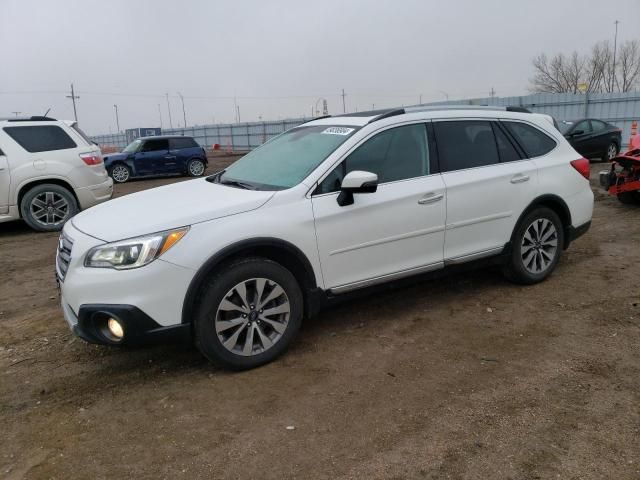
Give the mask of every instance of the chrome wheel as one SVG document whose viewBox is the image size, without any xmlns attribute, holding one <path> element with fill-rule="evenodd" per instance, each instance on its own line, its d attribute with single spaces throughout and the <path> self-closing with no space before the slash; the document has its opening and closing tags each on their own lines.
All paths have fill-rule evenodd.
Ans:
<svg viewBox="0 0 640 480">
<path fill-rule="evenodd" d="M 65 222 L 69 217 L 71 208 L 67 199 L 62 195 L 56 192 L 42 192 L 34 197 L 31 202 L 29 207 L 32 218 L 38 223 L 44 226 L 50 227 L 59 225 Z"/>
<path fill-rule="evenodd" d="M 277 283 L 265 278 L 252 278 L 239 283 L 224 296 L 216 312 L 215 329 L 219 340 L 225 348 L 236 355 L 249 356 L 260 354 L 269 349 L 281 339 L 288 326 L 291 310 L 289 299 L 283 288 Z"/>
<path fill-rule="evenodd" d="M 617 153 L 617 148 L 615 144 L 613 143 L 608 147 L 607 154 L 609 160 L 610 160 L 616 157 Z"/>
<path fill-rule="evenodd" d="M 554 224 L 549 220 L 545 218 L 538 218 L 531 223 L 524 233 L 521 245 L 521 256 L 524 267 L 529 272 L 535 274 L 540 274 L 546 271 L 555 259 L 558 249 L 558 233 Z"/>
<path fill-rule="evenodd" d="M 130 174 L 129 175 L 129 170 L 126 166 L 122 165 L 115 165 L 112 170 L 112 178 L 118 183 L 122 183 L 126 182 L 129 178 Z"/>
<path fill-rule="evenodd" d="M 188 169 L 189 167 L 189 172 L 191 176 L 200 176 L 204 173 L 205 167 L 203 162 L 199 160 L 192 160 L 189 164 Z"/>
</svg>

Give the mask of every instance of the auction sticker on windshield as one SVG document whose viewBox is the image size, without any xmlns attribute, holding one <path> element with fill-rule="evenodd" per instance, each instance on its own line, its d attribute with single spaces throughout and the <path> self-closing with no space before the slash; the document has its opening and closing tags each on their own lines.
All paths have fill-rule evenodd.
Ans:
<svg viewBox="0 0 640 480">
<path fill-rule="evenodd" d="M 321 132 L 323 134 L 328 134 L 341 135 L 345 136 L 350 134 L 350 133 L 354 131 L 354 129 L 352 128 L 340 127 L 330 127 Z"/>
</svg>

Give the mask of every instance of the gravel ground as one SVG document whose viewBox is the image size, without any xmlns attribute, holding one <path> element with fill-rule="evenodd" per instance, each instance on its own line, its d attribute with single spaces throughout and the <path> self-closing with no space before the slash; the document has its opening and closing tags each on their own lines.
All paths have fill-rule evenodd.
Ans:
<svg viewBox="0 0 640 480">
<path fill-rule="evenodd" d="M 640 208 L 628 207 L 598 192 L 592 229 L 565 253 L 555 274 L 544 283 L 529 287 L 510 285 L 494 270 L 478 271 L 369 296 L 330 309 L 305 324 L 294 346 L 277 362 L 245 373 L 230 373 L 213 368 L 192 347 L 171 345 L 129 350 L 89 345 L 71 335 L 60 311 L 52 272 L 57 234 L 35 234 L 21 223 L 0 224 L 0 426 L 0 478 L 89 478 L 434 479 L 635 479 L 640 478 L 640 269 Z M 139 180 L 116 188 L 117 196 L 184 179 Z M 227 157 L 217 157 L 209 172 L 227 163 Z M 591 168 L 594 178 L 602 163 Z"/>
</svg>

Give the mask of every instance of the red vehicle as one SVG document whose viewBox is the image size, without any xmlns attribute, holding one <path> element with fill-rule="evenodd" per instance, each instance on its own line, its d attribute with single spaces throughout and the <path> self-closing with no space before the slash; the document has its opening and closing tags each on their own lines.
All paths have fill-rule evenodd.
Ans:
<svg viewBox="0 0 640 480">
<path fill-rule="evenodd" d="M 629 151 L 612 159 L 611 170 L 600 172 L 600 184 L 607 190 L 610 195 L 616 196 L 622 203 L 629 204 L 640 204 L 640 133 L 631 137 L 630 147 Z"/>
</svg>

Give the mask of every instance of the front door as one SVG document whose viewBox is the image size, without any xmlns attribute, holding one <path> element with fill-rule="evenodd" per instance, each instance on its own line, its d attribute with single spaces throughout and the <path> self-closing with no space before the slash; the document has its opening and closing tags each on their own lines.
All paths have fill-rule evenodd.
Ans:
<svg viewBox="0 0 640 480">
<path fill-rule="evenodd" d="M 167 139 L 151 139 L 145 140 L 139 151 L 135 155 L 135 161 L 136 173 L 142 175 L 159 174 L 166 173 L 166 158 L 169 154 L 169 147 Z"/>
<path fill-rule="evenodd" d="M 594 137 L 591 124 L 588 120 L 583 120 L 574 126 L 573 132 L 582 132 L 577 134 L 572 134 L 570 141 L 571 145 L 582 155 L 588 158 L 590 155 L 594 154 Z"/>
<path fill-rule="evenodd" d="M 442 267 L 446 199 L 442 177 L 431 169 L 430 160 L 432 156 L 425 123 L 419 123 L 387 129 L 367 139 L 332 171 L 319 185 L 312 198 L 318 247 L 326 287 L 339 292 L 402 276 Z M 340 184 L 345 175 L 354 169 L 378 174 L 378 190 L 374 193 L 356 194 L 354 204 L 341 207 L 337 202 Z"/>
</svg>

